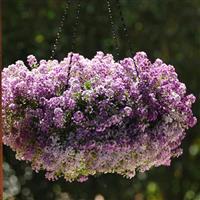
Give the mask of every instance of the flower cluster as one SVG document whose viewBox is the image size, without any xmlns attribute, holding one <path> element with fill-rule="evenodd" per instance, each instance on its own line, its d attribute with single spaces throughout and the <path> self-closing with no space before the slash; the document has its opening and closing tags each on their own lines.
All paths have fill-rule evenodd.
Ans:
<svg viewBox="0 0 200 200">
<path fill-rule="evenodd" d="M 152 64 L 144 52 L 139 52 L 132 58 L 126 58 L 118 62 L 114 61 L 112 55 L 97 52 L 96 56 L 90 60 L 78 54 L 70 54 L 60 62 L 56 60 L 42 60 L 38 63 L 33 55 L 28 57 L 28 68 L 22 61 L 18 61 L 2 71 L 3 105 L 3 125 L 4 131 L 3 142 L 14 150 L 18 159 L 30 161 L 33 169 L 37 171 L 46 170 L 46 176 L 50 181 L 62 176 L 68 181 L 85 181 L 89 175 L 105 173 L 117 173 L 130 178 L 134 177 L 136 170 L 143 172 L 154 166 L 169 165 L 173 157 L 179 156 L 182 152 L 180 145 L 188 128 L 195 126 L 196 120 L 190 108 L 195 101 L 194 95 L 186 95 L 186 86 L 178 80 L 177 75 L 173 66 L 165 64 L 162 60 L 158 59 Z"/>
</svg>

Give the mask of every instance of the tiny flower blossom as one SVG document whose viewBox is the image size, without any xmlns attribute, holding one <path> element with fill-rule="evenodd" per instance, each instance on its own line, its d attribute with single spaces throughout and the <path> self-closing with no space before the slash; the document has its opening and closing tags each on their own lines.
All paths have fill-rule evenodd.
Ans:
<svg viewBox="0 0 200 200">
<path fill-rule="evenodd" d="M 36 64 L 37 64 L 37 61 L 35 57 L 36 56 L 30 55 L 27 57 L 27 61 L 30 67 L 31 67 Z"/>
<path fill-rule="evenodd" d="M 73 120 L 77 123 L 83 122 L 82 121 L 84 118 L 84 116 L 82 112 L 80 111 L 76 111 L 78 112 L 75 112 L 73 116 Z"/>
<path fill-rule="evenodd" d="M 64 114 L 62 109 L 60 108 L 55 108 L 54 111 L 54 121 L 57 127 L 61 127 L 59 128 L 63 127 L 64 121 Z"/>
<path fill-rule="evenodd" d="M 132 113 L 132 108 L 128 106 L 127 105 L 124 109 L 125 115 L 129 117 Z"/>
</svg>

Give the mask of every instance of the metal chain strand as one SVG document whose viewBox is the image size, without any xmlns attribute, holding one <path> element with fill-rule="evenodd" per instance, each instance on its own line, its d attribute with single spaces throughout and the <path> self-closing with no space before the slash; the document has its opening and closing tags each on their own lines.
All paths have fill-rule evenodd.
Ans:
<svg viewBox="0 0 200 200">
<path fill-rule="evenodd" d="M 53 48 L 51 52 L 51 56 L 50 59 L 53 59 L 55 55 L 56 49 L 57 51 L 57 46 L 60 39 L 60 37 L 62 33 L 65 20 L 68 13 L 68 12 L 71 2 L 72 1 L 68 0 L 65 6 L 64 12 L 61 19 L 57 34 L 56 35 L 55 44 L 54 42 Z"/>
<path fill-rule="evenodd" d="M 71 69 L 73 54 L 73 52 L 71 52 L 70 57 L 68 70 L 67 75 L 67 77 L 66 90 L 69 86 L 69 82 Z"/>
<path fill-rule="evenodd" d="M 76 47 L 76 43 L 77 33 L 77 29 L 79 21 L 80 16 L 80 12 L 81 4 L 80 0 L 78 0 L 76 12 L 75 24 L 73 28 L 72 39 L 72 51 L 74 51 Z"/>
<path fill-rule="evenodd" d="M 123 15 L 121 6 L 120 1 L 121 0 L 116 0 L 117 7 L 119 11 L 121 22 L 123 26 L 123 28 L 125 35 L 126 38 L 129 46 L 129 50 L 130 54 L 130 56 L 133 52 L 131 45 L 130 37 L 128 31 L 127 24 L 126 26 L 125 20 Z M 133 58 L 134 63 L 137 76 L 138 78 L 139 76 L 138 69 L 134 59 Z"/>
<path fill-rule="evenodd" d="M 129 37 L 127 25 L 126 26 L 125 20 L 123 15 L 121 6 L 120 1 L 121 0 L 116 0 L 117 8 L 118 8 L 121 21 L 121 22 L 123 26 L 123 30 L 125 34 L 125 36 L 127 40 L 129 47 L 130 54 L 132 54 L 132 49 L 130 41 L 130 37 Z"/>
<path fill-rule="evenodd" d="M 119 57 L 119 47 L 117 35 L 116 29 L 115 29 L 113 17 L 111 8 L 111 4 L 109 0 L 105 0 L 107 1 L 107 5 L 110 21 L 112 30 L 113 40 L 115 44 L 116 53 L 117 57 L 118 60 Z"/>
<path fill-rule="evenodd" d="M 68 84 L 70 77 L 71 68 L 73 55 L 73 51 L 74 51 L 76 46 L 77 30 L 78 25 L 80 16 L 80 12 L 81 4 L 80 0 L 79 0 L 77 6 L 76 13 L 75 24 L 73 28 L 72 39 L 72 51 L 70 55 L 69 67 L 68 70 L 67 82 L 67 86 L 68 88 Z"/>
</svg>

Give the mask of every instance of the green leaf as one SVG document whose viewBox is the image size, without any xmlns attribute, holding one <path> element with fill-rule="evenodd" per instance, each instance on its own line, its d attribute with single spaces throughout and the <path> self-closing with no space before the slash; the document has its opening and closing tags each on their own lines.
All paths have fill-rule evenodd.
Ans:
<svg viewBox="0 0 200 200">
<path fill-rule="evenodd" d="M 89 90 L 90 90 L 92 86 L 90 81 L 86 81 L 84 84 L 84 89 Z"/>
</svg>

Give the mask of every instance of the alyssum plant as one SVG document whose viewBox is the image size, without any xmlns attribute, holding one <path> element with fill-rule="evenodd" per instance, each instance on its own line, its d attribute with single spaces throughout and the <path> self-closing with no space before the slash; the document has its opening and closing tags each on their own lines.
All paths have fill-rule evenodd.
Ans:
<svg viewBox="0 0 200 200">
<path fill-rule="evenodd" d="M 182 153 L 180 145 L 186 134 L 185 130 L 195 125 L 196 119 L 193 115 L 191 108 L 196 98 L 192 95 L 186 95 L 186 86 L 178 80 L 174 67 L 166 64 L 158 59 L 152 64 L 144 52 L 138 52 L 134 57 L 115 62 L 112 55 L 99 52 L 90 60 L 78 54 L 70 54 L 60 62 L 56 60 L 42 60 L 38 63 L 33 55 L 28 57 L 29 68 L 22 61 L 18 61 L 4 69 L 2 73 L 3 103 L 3 125 L 4 131 L 3 142 L 15 151 L 18 159 L 30 161 L 33 169 L 37 171 L 46 170 L 46 176 L 50 181 L 62 176 L 68 181 L 78 180 L 83 182 L 90 175 L 105 173 L 117 173 L 130 178 L 134 176 L 136 170 L 142 171 L 149 170 L 152 166 L 170 165 L 171 158 L 178 156 Z"/>
</svg>

